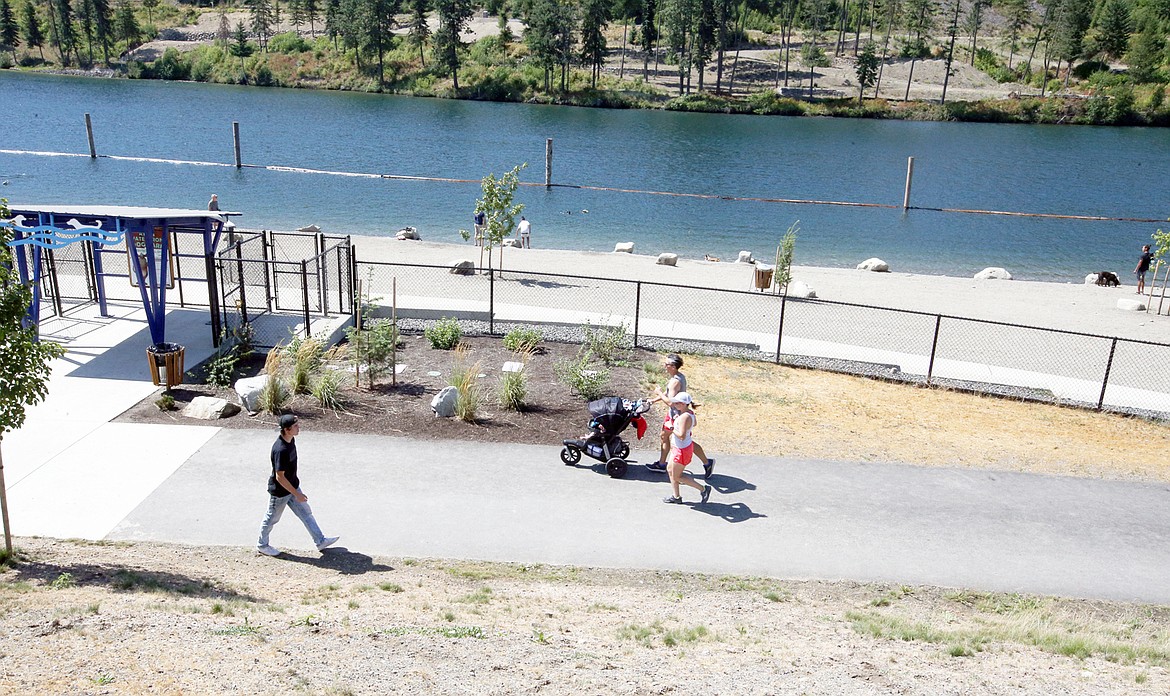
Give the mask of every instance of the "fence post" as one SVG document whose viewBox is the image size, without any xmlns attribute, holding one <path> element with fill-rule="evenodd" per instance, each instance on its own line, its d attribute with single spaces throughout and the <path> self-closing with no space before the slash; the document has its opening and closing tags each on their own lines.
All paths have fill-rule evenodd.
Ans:
<svg viewBox="0 0 1170 696">
<path fill-rule="evenodd" d="M 86 113 L 84 115 L 90 155 L 91 159 L 96 159 L 97 157 L 93 133 L 92 123 L 90 113 Z"/>
<path fill-rule="evenodd" d="M 1105 395 L 1118 340 L 1117 338 L 1113 338 L 1111 344 L 1110 351 L 1102 383 L 1102 387 L 1097 406 L 1098 411 L 1102 410 Z"/>
<path fill-rule="evenodd" d="M 303 307 L 303 313 L 305 324 L 305 338 L 311 338 L 311 322 L 309 308 L 309 296 L 307 282 L 307 261 L 303 260 L 301 262 L 302 295 Z"/>
<path fill-rule="evenodd" d="M 273 304 L 276 282 L 275 273 L 277 267 L 274 262 L 275 260 L 269 252 L 269 248 L 266 242 L 261 244 L 262 253 L 262 257 L 264 261 L 264 280 L 266 292 L 266 303 L 267 311 L 271 312 L 273 309 Z"/>
<path fill-rule="evenodd" d="M 640 301 L 642 284 L 641 281 L 636 281 L 636 296 L 635 317 L 633 343 L 634 348 L 638 348 L 640 309 Z"/>
<path fill-rule="evenodd" d="M 785 314 L 787 293 L 785 291 L 785 294 L 781 296 L 781 310 L 778 329 L 778 333 L 775 360 L 775 364 L 780 364 L 781 346 Z"/>
<path fill-rule="evenodd" d="M 926 378 L 926 383 L 929 387 L 931 384 L 932 376 L 936 353 L 938 339 L 940 331 L 941 319 L 941 314 L 936 316 L 936 324 L 934 333 Z"/>
<path fill-rule="evenodd" d="M 240 293 L 240 310 L 241 322 L 247 322 L 248 318 L 246 296 L 246 285 L 242 260 L 241 242 L 237 241 L 235 246 L 237 270 L 237 279 L 239 283 Z"/>
<path fill-rule="evenodd" d="M 489 335 L 494 335 L 494 274 L 489 268 Z M 490 252 L 489 254 L 489 262 L 490 260 Z"/>
</svg>

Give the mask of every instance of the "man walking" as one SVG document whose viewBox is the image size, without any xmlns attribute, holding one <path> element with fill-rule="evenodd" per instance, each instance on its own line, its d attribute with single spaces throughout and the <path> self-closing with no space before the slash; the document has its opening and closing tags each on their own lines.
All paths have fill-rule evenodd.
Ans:
<svg viewBox="0 0 1170 696">
<path fill-rule="evenodd" d="M 524 216 L 521 216 L 520 222 L 518 225 L 518 229 L 521 247 L 522 248 L 530 248 L 531 224 Z"/>
<path fill-rule="evenodd" d="M 1137 294 L 1143 294 L 1145 287 L 1145 278 L 1151 264 L 1152 258 L 1149 245 L 1143 245 L 1142 254 L 1136 267 L 1134 272 L 1137 279 Z"/>
<path fill-rule="evenodd" d="M 286 507 L 291 508 L 294 514 L 301 520 L 319 551 L 323 551 L 337 542 L 339 537 L 325 537 L 318 526 L 308 502 L 308 497 L 302 493 L 299 486 L 297 452 L 295 440 L 300 428 L 297 417 L 291 414 L 286 414 L 280 418 L 280 433 L 271 450 L 272 472 L 268 481 L 269 503 L 267 513 L 262 524 L 257 547 L 259 553 L 270 556 L 280 555 L 280 550 L 268 544 L 271 530 L 280 519 Z"/>
</svg>

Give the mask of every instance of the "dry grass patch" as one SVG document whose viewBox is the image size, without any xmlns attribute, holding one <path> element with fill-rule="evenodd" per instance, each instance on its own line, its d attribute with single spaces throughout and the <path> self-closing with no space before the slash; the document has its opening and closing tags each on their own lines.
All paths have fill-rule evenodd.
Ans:
<svg viewBox="0 0 1170 696">
<path fill-rule="evenodd" d="M 1165 424 L 1111 414 L 927 388 L 771 364 L 702 356 L 687 356 L 685 368 L 691 391 L 702 405 L 697 435 L 708 452 L 839 460 L 900 462 L 930 466 L 957 466 L 1105 478 L 1170 481 L 1170 467 L 1160 455 L 1170 444 L 1170 429 Z"/>
</svg>

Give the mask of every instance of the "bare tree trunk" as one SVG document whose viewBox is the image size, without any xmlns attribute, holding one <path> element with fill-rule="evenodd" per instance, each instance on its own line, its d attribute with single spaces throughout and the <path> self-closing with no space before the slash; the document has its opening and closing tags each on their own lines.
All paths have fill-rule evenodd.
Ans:
<svg viewBox="0 0 1170 696">
<path fill-rule="evenodd" d="M 888 48 L 892 31 L 895 0 L 887 0 L 889 3 L 889 11 L 887 19 L 887 25 L 883 44 L 881 60 L 877 77 L 875 84 L 874 99 L 880 98 L 880 86 L 884 70 L 884 66 L 888 56 Z"/>
<path fill-rule="evenodd" d="M 3 528 L 4 534 L 5 548 L 8 558 L 11 559 L 13 552 L 7 502 L 6 487 L 4 479 L 2 452 L 0 452 L 0 515 L 2 515 Z M 2 444 L 2 438 L 0 438 L 0 444 Z"/>
<path fill-rule="evenodd" d="M 623 31 L 622 54 L 619 72 L 619 80 L 624 79 L 624 68 L 627 46 L 628 18 L 623 18 Z"/>
</svg>

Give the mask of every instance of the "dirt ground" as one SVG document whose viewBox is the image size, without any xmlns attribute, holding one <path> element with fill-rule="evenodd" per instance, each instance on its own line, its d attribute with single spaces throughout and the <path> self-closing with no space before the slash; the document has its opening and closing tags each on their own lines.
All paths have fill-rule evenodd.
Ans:
<svg viewBox="0 0 1170 696">
<path fill-rule="evenodd" d="M 23 560 L 0 574 L 0 694 L 276 694 L 824 694 L 829 695 L 1164 694 L 1170 691 L 1170 612 L 1165 608 L 901 586 L 453 561 L 375 558 L 339 549 L 309 556 L 262 557 L 247 549 L 18 538 Z"/>
</svg>

